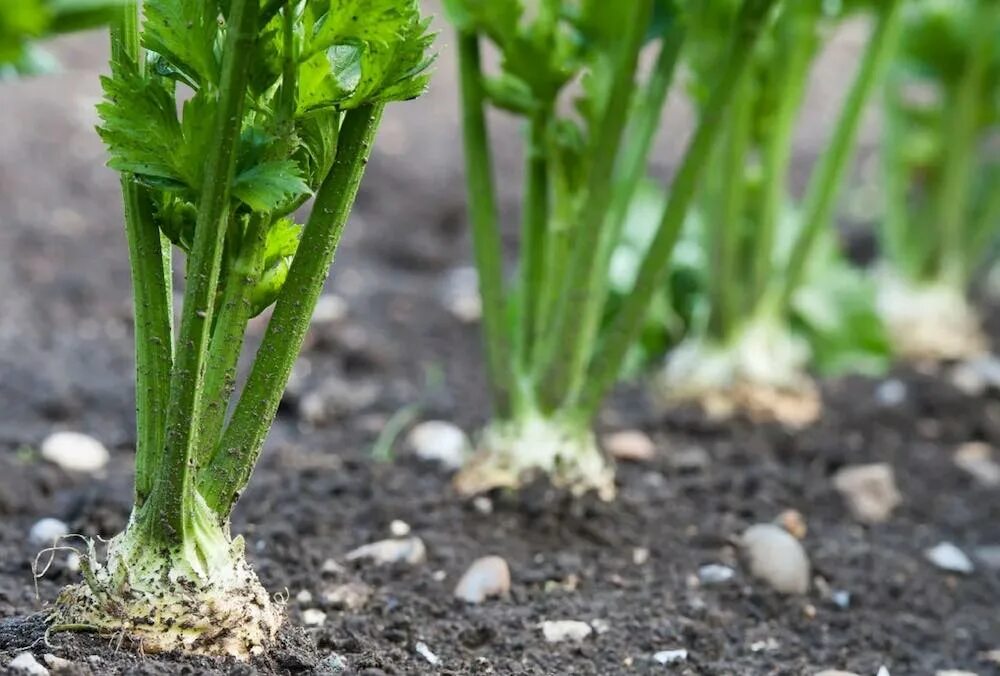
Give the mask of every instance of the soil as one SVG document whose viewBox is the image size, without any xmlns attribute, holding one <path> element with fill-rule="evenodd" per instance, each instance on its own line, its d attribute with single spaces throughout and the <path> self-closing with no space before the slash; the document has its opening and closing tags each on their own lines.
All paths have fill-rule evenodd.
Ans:
<svg viewBox="0 0 1000 676">
<path fill-rule="evenodd" d="M 924 550 L 946 540 L 966 550 L 1000 543 L 1000 490 L 980 487 L 951 461 L 957 444 L 979 440 L 1000 448 L 1000 392 L 972 398 L 959 392 L 938 372 L 901 368 L 891 375 L 905 386 L 906 399 L 892 407 L 878 403 L 879 380 L 855 377 L 824 382 L 825 416 L 800 433 L 747 421 L 713 422 L 692 409 L 658 413 L 638 384 L 621 388 L 602 415 L 601 430 L 639 428 L 651 435 L 659 450 L 653 461 L 620 464 L 618 501 L 572 500 L 537 483 L 522 492 L 490 495 L 491 513 L 453 493 L 448 475 L 397 446 L 391 463 L 372 458 L 372 443 L 389 416 L 413 401 L 423 401 L 423 417 L 451 420 L 472 432 L 489 417 L 476 330 L 445 311 L 439 293 L 450 269 L 468 264 L 452 66 L 445 50 L 439 85 L 422 101 L 395 108 L 387 121 L 330 286 L 350 307 L 345 320 L 315 327 L 259 468 L 235 515 L 234 532 L 245 535 L 251 560 L 269 591 L 288 594 L 289 627 L 274 650 L 250 666 L 182 656 L 143 656 L 124 641 L 80 634 L 45 635 L 39 611 L 76 577 L 61 553 L 35 590 L 28 530 L 40 517 L 56 517 L 87 537 L 110 536 L 123 528 L 130 506 L 134 436 L 128 279 L 114 174 L 101 168 L 103 153 L 91 130 L 96 73 L 105 58 L 99 36 L 62 41 L 56 49 L 70 70 L 58 76 L 6 85 L 0 92 L 0 476 L 0 668 L 22 650 L 65 657 L 78 674 L 334 673 L 339 660 L 352 674 L 811 674 L 827 667 L 872 674 L 883 664 L 895 676 L 964 668 L 981 676 L 1000 673 L 985 652 L 1000 649 L 1000 571 L 981 565 L 969 576 L 944 573 L 926 562 Z M 749 524 L 770 521 L 789 508 L 800 510 L 809 526 L 804 542 L 819 580 L 805 596 L 781 596 L 749 577 L 731 542 Z M 890 462 L 904 500 L 886 524 L 856 524 L 830 479 L 845 464 Z M 113 450 L 112 462 L 97 478 L 68 474 L 37 456 L 40 440 L 57 428 L 94 434 Z M 510 597 L 470 607 L 452 598 L 453 585 L 474 559 L 488 554 L 505 557 L 514 575 Z M 427 545 L 426 563 L 381 567 L 344 560 L 348 550 L 387 537 L 394 519 L 403 519 Z M 547 644 L 539 628 L 542 620 L 599 620 L 602 631 L 579 643 Z M 700 565 L 729 564 L 738 572 L 729 584 L 703 587 L 696 583 Z M 349 583 L 371 595 L 354 609 L 324 601 L 324 592 Z M 312 392 L 339 392 L 323 419 L 301 415 L 300 403 Z M 499 171 L 516 186 L 518 157 L 507 142 Z M 687 661 L 664 667 L 651 657 L 671 649 L 687 649 Z M 303 627 L 301 612 L 310 607 L 328 612 L 323 627 Z M 825 588 L 850 592 L 849 607 L 833 604 Z M 692 467 L 677 458 L 699 448 L 705 462 Z M 504 212 L 516 218 L 516 190 L 503 196 Z M 495 133 L 509 141 L 517 131 L 502 119 Z M 440 660 L 435 667 L 415 648 L 422 641 Z"/>
</svg>

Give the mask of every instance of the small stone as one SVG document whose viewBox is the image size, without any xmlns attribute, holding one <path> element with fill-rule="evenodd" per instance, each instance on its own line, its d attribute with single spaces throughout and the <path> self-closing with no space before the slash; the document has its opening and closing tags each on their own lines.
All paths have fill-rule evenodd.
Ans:
<svg viewBox="0 0 1000 676">
<path fill-rule="evenodd" d="M 978 676 L 977 672 L 973 672 L 964 670 L 956 670 L 949 669 L 945 670 L 937 670 L 934 676 Z"/>
<path fill-rule="evenodd" d="M 370 599 L 374 590 L 366 584 L 359 582 L 350 582 L 345 584 L 333 587 L 323 592 L 323 599 L 324 603 L 337 609 L 358 610 L 364 607 Z"/>
<path fill-rule="evenodd" d="M 810 580 L 810 563 L 802 544 L 784 529 L 773 524 L 757 524 L 747 529 L 742 536 L 741 544 L 752 574 L 765 582 L 778 592 L 789 594 L 803 594 L 808 591 Z"/>
<path fill-rule="evenodd" d="M 426 643 L 422 642 L 417 642 L 415 645 L 415 651 L 424 658 L 432 665 L 437 665 L 441 662 L 437 655 L 430 650 Z"/>
<path fill-rule="evenodd" d="M 361 412 L 377 402 L 382 391 L 379 384 L 371 380 L 359 381 L 332 376 L 324 379 L 318 389 L 304 394 L 299 403 L 298 410 L 300 418 L 313 425 L 322 425 L 336 419 Z"/>
<path fill-rule="evenodd" d="M 678 663 L 686 661 L 688 657 L 688 651 L 684 649 L 661 650 L 653 655 L 653 660 L 662 665 L 666 665 Z"/>
<path fill-rule="evenodd" d="M 776 519 L 776 523 L 781 526 L 796 538 L 800 540 L 804 539 L 808 531 L 808 527 L 804 517 L 799 510 L 789 509 L 782 512 Z"/>
<path fill-rule="evenodd" d="M 995 664 L 1000 665 L 1000 649 L 994 649 L 992 650 L 984 651 L 979 655 L 982 660 L 987 662 L 991 662 Z"/>
<path fill-rule="evenodd" d="M 697 578 L 700 584 L 706 586 L 722 584 L 733 579 L 735 575 L 735 571 L 728 566 L 717 564 L 707 564 L 699 568 Z"/>
<path fill-rule="evenodd" d="M 881 665 L 876 675 L 877 676 L 891 676 L 890 672 L 889 672 L 888 668 L 883 665 Z"/>
<path fill-rule="evenodd" d="M 50 672 L 47 668 L 40 664 L 31 653 L 26 652 L 18 655 L 8 663 L 8 667 L 15 673 L 26 674 L 30 676 L 48 676 Z"/>
<path fill-rule="evenodd" d="M 310 608 L 302 611 L 302 620 L 305 625 L 310 626 L 321 626 L 326 623 L 327 614 L 321 610 L 314 608 Z"/>
<path fill-rule="evenodd" d="M 833 479 L 834 486 L 845 499 L 855 519 L 864 523 L 873 524 L 886 521 L 895 507 L 901 503 L 902 499 L 895 482 L 892 467 L 885 463 L 849 466 L 838 471 Z"/>
<path fill-rule="evenodd" d="M 1000 570 L 1000 545 L 989 545 L 980 547 L 974 549 L 974 557 L 982 563 L 987 568 L 993 570 Z"/>
<path fill-rule="evenodd" d="M 102 664 L 102 658 L 98 655 L 90 655 L 85 659 L 92 665 L 96 666 Z"/>
<path fill-rule="evenodd" d="M 707 469 L 711 462 L 711 458 L 706 450 L 699 446 L 691 446 L 686 448 L 674 451 L 668 454 L 667 459 L 671 467 L 675 470 L 681 473 L 695 473 L 703 471 Z"/>
<path fill-rule="evenodd" d="M 367 544 L 349 552 L 345 557 L 349 561 L 364 559 L 369 559 L 378 565 L 404 562 L 414 565 L 422 563 L 426 560 L 426 549 L 422 540 L 418 536 L 401 539 L 389 539 Z"/>
<path fill-rule="evenodd" d="M 655 445 L 648 435 L 638 430 L 625 430 L 603 436 L 603 445 L 611 457 L 617 460 L 632 462 L 645 462 L 650 460 L 655 456 L 656 450 Z"/>
<path fill-rule="evenodd" d="M 345 573 L 346 571 L 343 566 L 333 559 L 325 559 L 321 567 L 321 573 L 331 575 L 339 575 Z"/>
<path fill-rule="evenodd" d="M 1000 389 L 1000 359 L 992 355 L 985 355 L 964 361 L 953 368 L 950 375 L 951 382 L 957 389 L 970 396 L 980 396 L 989 389 Z"/>
<path fill-rule="evenodd" d="M 491 597 L 505 596 L 509 593 L 511 585 L 511 576 L 508 564 L 503 558 L 496 556 L 488 556 L 476 560 L 461 578 L 454 591 L 454 596 L 468 603 L 477 604 L 482 602 Z"/>
<path fill-rule="evenodd" d="M 333 674 L 341 674 L 345 672 L 348 666 L 346 661 L 343 657 L 336 653 L 332 653 L 320 661 L 316 668 L 316 673 L 322 676 Z"/>
<path fill-rule="evenodd" d="M 830 598 L 831 601 L 834 605 L 842 610 L 845 610 L 849 608 L 851 603 L 851 594 L 845 590 L 836 590 L 831 593 Z"/>
<path fill-rule="evenodd" d="M 403 521 L 396 519 L 391 522 L 389 529 L 392 536 L 396 538 L 403 538 L 410 534 L 411 530 L 410 525 Z"/>
<path fill-rule="evenodd" d="M 897 379 L 893 378 L 880 383 L 875 392 L 875 397 L 878 403 L 882 406 L 888 408 L 899 406 L 906 400 L 908 393 L 905 383 Z"/>
<path fill-rule="evenodd" d="M 470 266 L 465 266 L 450 270 L 441 283 L 439 292 L 442 305 L 455 317 L 464 323 L 474 323 L 482 317 L 483 308 L 479 288 L 478 274 L 475 268 Z"/>
<path fill-rule="evenodd" d="M 41 453 L 42 457 L 69 472 L 93 473 L 102 469 L 109 462 L 110 455 L 105 446 L 94 438 L 84 434 L 75 432 L 57 432 L 46 438 L 41 445 Z"/>
<path fill-rule="evenodd" d="M 65 536 L 69 533 L 69 527 L 63 521 L 53 518 L 43 518 L 32 525 L 29 534 L 29 541 L 32 545 L 49 547 L 54 546 L 59 539 Z"/>
<path fill-rule="evenodd" d="M 71 552 L 67 554 L 66 561 L 66 567 L 69 572 L 75 573 L 80 571 L 82 562 L 79 554 L 75 552 Z"/>
<path fill-rule="evenodd" d="M 830 669 L 817 672 L 812 676 L 860 676 L 854 672 L 851 672 L 833 669 Z"/>
<path fill-rule="evenodd" d="M 54 672 L 69 671 L 74 667 L 74 663 L 72 661 L 62 658 L 50 653 L 43 654 L 43 659 L 47 666 Z"/>
<path fill-rule="evenodd" d="M 491 499 L 485 496 L 477 496 L 472 501 L 474 509 L 481 514 L 488 515 L 493 513 L 493 503 Z"/>
<path fill-rule="evenodd" d="M 633 565 L 641 566 L 648 562 L 650 555 L 650 549 L 643 547 L 638 547 L 633 549 L 632 556 Z"/>
<path fill-rule="evenodd" d="M 432 579 L 437 582 L 443 582 L 448 576 L 446 571 L 442 570 L 437 570 L 432 573 Z"/>
<path fill-rule="evenodd" d="M 971 574 L 974 570 L 974 565 L 967 555 L 963 551 L 953 544 L 949 542 L 942 542 L 925 552 L 926 558 L 934 565 L 940 569 L 950 572 L 965 574 Z"/>
<path fill-rule="evenodd" d="M 561 620 L 557 621 L 544 621 L 541 626 L 543 635 L 546 641 L 550 643 L 554 643 L 566 641 L 581 641 L 589 636 L 593 631 L 592 627 L 586 622 L 571 620 Z"/>
<path fill-rule="evenodd" d="M 1000 465 L 993 458 L 993 451 L 989 444 L 978 442 L 968 442 L 959 446 L 954 455 L 954 462 L 957 466 L 975 479 L 981 486 L 988 487 L 1000 486 Z"/>
<path fill-rule="evenodd" d="M 298 603 L 304 605 L 311 603 L 313 599 L 313 595 L 309 590 L 303 589 L 298 592 L 295 598 Z"/>
<path fill-rule="evenodd" d="M 456 470 L 461 468 L 471 451 L 471 445 L 468 438 L 462 430 L 453 424 L 445 421 L 426 421 L 414 426 L 408 436 L 408 443 L 417 457 L 424 460 L 436 462 L 449 470 Z"/>
<path fill-rule="evenodd" d="M 324 294 L 318 300 L 312 316 L 312 324 L 328 324 L 337 322 L 342 320 L 347 316 L 348 310 L 348 303 L 341 297 L 334 294 Z"/>
<path fill-rule="evenodd" d="M 589 623 L 597 635 L 601 635 L 606 633 L 610 631 L 611 627 L 610 623 L 606 619 L 600 618 L 596 618 Z"/>
</svg>

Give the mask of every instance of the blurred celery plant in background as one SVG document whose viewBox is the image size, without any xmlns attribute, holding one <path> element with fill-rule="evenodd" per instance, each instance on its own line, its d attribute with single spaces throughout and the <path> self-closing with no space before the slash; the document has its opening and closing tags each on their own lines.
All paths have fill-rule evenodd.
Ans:
<svg viewBox="0 0 1000 676">
<path fill-rule="evenodd" d="M 28 75 L 49 70 L 53 60 L 38 48 L 35 41 L 54 35 L 93 28 L 107 23 L 113 15 L 115 8 L 121 6 L 125 0 L 4 0 L 0 5 L 0 79 L 12 75 Z"/>
</svg>

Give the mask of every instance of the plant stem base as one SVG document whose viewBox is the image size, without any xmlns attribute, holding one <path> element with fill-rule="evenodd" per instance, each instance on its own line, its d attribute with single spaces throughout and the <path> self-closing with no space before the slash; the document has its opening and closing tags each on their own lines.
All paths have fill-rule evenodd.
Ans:
<svg viewBox="0 0 1000 676">
<path fill-rule="evenodd" d="M 671 353 L 654 387 L 665 407 L 688 402 L 697 402 L 711 418 L 724 420 L 742 412 L 759 421 L 776 421 L 789 427 L 797 428 L 809 425 L 821 416 L 822 404 L 818 388 L 806 372 L 809 355 L 809 347 L 779 323 L 761 320 L 747 324 L 734 339 L 726 344 L 718 344 L 706 338 L 687 339 Z"/>
<path fill-rule="evenodd" d="M 594 490 L 602 500 L 611 501 L 615 494 L 613 463 L 600 450 L 593 432 L 586 427 L 541 415 L 528 415 L 512 421 L 495 422 L 484 430 L 476 453 L 454 479 L 455 488 L 463 495 L 474 495 L 498 488 L 517 488 L 525 484 L 534 474 L 545 474 L 554 486 L 566 489 L 578 496 Z"/>
<path fill-rule="evenodd" d="M 106 562 L 98 563 L 92 544 L 82 564 L 86 582 L 64 588 L 48 618 L 53 631 L 78 630 L 91 631 L 132 641 L 144 654 L 178 651 L 245 660 L 263 653 L 274 640 L 283 621 L 283 610 L 269 597 L 245 558 L 242 538 L 231 540 L 221 531 L 215 533 L 209 545 L 214 550 L 206 557 L 204 548 L 192 546 L 166 551 L 151 545 L 131 527 L 110 542 Z"/>
<path fill-rule="evenodd" d="M 902 358 L 913 361 L 929 360 L 936 361 L 960 360 L 985 354 L 988 350 L 988 341 L 982 330 L 980 317 L 962 289 L 942 282 L 915 283 L 891 272 L 883 272 L 880 276 L 877 303 L 879 313 L 886 325 L 895 350 Z"/>
</svg>

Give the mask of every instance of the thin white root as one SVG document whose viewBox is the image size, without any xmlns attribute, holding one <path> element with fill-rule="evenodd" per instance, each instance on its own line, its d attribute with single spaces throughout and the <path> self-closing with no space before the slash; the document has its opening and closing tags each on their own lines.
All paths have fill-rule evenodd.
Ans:
<svg viewBox="0 0 1000 676">
<path fill-rule="evenodd" d="M 877 305 L 879 313 L 886 325 L 896 353 L 905 359 L 913 361 L 929 360 L 934 361 L 960 360 L 985 354 L 988 349 L 988 341 L 982 329 L 979 315 L 962 290 L 940 282 L 919 285 L 888 271 L 879 273 Z"/>
<path fill-rule="evenodd" d="M 474 495 L 498 488 L 519 488 L 534 474 L 544 474 L 554 486 L 570 490 L 575 496 L 595 491 L 601 499 L 608 501 L 614 498 L 615 492 L 613 463 L 604 455 L 598 446 L 595 435 L 589 429 L 538 415 L 527 415 L 517 420 L 495 423 L 483 431 L 476 453 L 454 479 L 455 488 L 463 495 Z"/>
<path fill-rule="evenodd" d="M 759 321 L 748 324 L 734 341 L 724 346 L 702 339 L 689 339 L 673 350 L 656 382 L 655 389 L 666 407 L 686 402 L 698 402 L 711 418 L 725 419 L 742 412 L 756 420 L 775 421 L 794 428 L 807 426 L 817 420 L 822 410 L 821 397 L 815 384 L 806 371 L 810 356 L 808 344 L 777 322 Z"/>
</svg>

